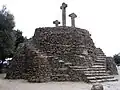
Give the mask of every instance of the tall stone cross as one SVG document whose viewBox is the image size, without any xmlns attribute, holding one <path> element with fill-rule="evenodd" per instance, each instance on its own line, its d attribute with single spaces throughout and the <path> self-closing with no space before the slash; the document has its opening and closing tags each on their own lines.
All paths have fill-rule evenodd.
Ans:
<svg viewBox="0 0 120 90">
<path fill-rule="evenodd" d="M 53 25 L 54 23 L 57 28 L 60 23 L 58 20 L 55 20 L 54 22 L 53 20 Z"/>
<path fill-rule="evenodd" d="M 71 26 L 74 27 L 75 27 L 75 18 L 78 16 L 74 13 L 72 13 L 68 16 L 71 17 Z"/>
<path fill-rule="evenodd" d="M 66 26 L 66 10 L 67 4 L 63 3 L 62 2 L 62 6 L 59 8 L 62 9 L 62 25 L 65 26 Z"/>
</svg>

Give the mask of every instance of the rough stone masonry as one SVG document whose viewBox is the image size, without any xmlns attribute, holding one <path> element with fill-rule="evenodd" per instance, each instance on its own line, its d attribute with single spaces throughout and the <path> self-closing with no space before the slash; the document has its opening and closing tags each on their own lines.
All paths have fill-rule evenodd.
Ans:
<svg viewBox="0 0 120 90">
<path fill-rule="evenodd" d="M 75 23 L 74 19 L 76 16 L 75 14 L 69 15 L 74 18 L 72 18 L 72 27 L 66 26 L 66 13 L 65 9 L 67 6 L 67 4 L 63 3 L 61 7 L 62 11 L 62 25 L 64 26 L 59 26 L 57 25 L 61 23 L 58 20 L 52 23 L 56 24 L 56 27 L 52 27 L 38 28 L 35 29 L 35 32 L 33 37 L 24 43 L 20 45 L 9 66 L 6 76 L 7 79 L 24 79 L 29 81 L 30 82 L 38 82 L 59 81 L 84 81 L 88 82 L 107 81 L 115 81 L 117 80 L 112 78 L 115 78 L 108 75 L 107 72 L 106 57 L 102 51 L 101 49 L 97 49 L 95 46 L 90 34 L 87 30 L 75 27 Z M 109 67 L 109 71 L 113 71 L 110 68 L 112 67 Z M 116 68 L 115 65 L 114 68 Z"/>
</svg>

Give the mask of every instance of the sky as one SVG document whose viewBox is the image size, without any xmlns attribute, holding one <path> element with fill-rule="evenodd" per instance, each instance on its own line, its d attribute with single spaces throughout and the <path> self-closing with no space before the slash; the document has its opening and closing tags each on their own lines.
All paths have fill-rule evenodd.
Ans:
<svg viewBox="0 0 120 90">
<path fill-rule="evenodd" d="M 24 36 L 26 36 L 29 38 L 33 36 L 34 34 L 35 28 L 42 27 L 52 27 L 54 26 L 53 23 L 54 20 L 59 20 L 61 23 L 62 17 L 62 13 L 60 7 L 63 2 L 64 2 L 69 5 L 68 6 L 66 9 L 67 17 L 67 26 L 70 26 L 71 24 L 71 20 L 69 16 L 68 18 L 68 15 L 74 12 L 77 16 L 77 17 L 75 20 L 76 27 L 82 28 L 88 30 L 92 36 L 91 36 L 95 44 L 95 46 L 101 48 L 107 56 L 112 56 L 120 52 L 120 0 L 0 0 L 0 6 L 2 7 L 3 4 L 7 6 L 8 10 L 14 15 L 15 19 L 16 25 L 15 29 L 18 29 L 22 31 Z"/>
</svg>

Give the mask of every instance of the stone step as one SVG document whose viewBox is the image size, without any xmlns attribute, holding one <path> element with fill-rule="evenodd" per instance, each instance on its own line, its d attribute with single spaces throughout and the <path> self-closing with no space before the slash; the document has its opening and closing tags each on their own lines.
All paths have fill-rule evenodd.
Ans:
<svg viewBox="0 0 120 90">
<path fill-rule="evenodd" d="M 118 79 L 112 78 L 108 78 L 110 79 L 106 79 L 94 80 L 89 80 L 90 83 L 96 83 L 107 82 L 118 81 Z"/>
<path fill-rule="evenodd" d="M 99 62 L 104 63 L 107 61 L 105 60 L 97 60 L 94 62 Z"/>
<path fill-rule="evenodd" d="M 65 71 L 69 69 L 66 67 L 62 68 L 59 68 L 56 70 L 61 71 Z"/>
<path fill-rule="evenodd" d="M 69 75 L 67 74 L 58 74 L 54 75 L 50 75 L 53 77 L 69 77 Z"/>
<path fill-rule="evenodd" d="M 107 68 L 104 66 L 98 65 L 95 65 L 91 66 L 91 68 Z"/>
<path fill-rule="evenodd" d="M 104 55 L 98 55 L 96 56 L 102 58 L 100 57 L 105 58 L 107 57 Z"/>
<path fill-rule="evenodd" d="M 106 73 L 105 69 L 104 71 L 84 71 L 85 74 L 101 74 L 99 73 L 103 74 L 101 73 Z"/>
<path fill-rule="evenodd" d="M 105 71 L 107 69 L 105 68 L 87 68 L 85 69 L 73 69 L 71 70 L 78 71 L 101 71 L 101 70 Z"/>
<path fill-rule="evenodd" d="M 106 68 L 88 68 L 84 70 L 91 71 L 95 71 L 98 70 L 96 71 L 102 70 L 106 70 Z"/>
<path fill-rule="evenodd" d="M 81 69 L 77 68 L 79 69 L 73 69 L 71 70 L 78 71 L 86 71 L 86 69 Z"/>
<path fill-rule="evenodd" d="M 98 56 L 105 56 L 105 54 L 103 53 L 97 53 Z"/>
<path fill-rule="evenodd" d="M 78 71 L 76 70 L 80 71 L 78 70 L 85 71 L 95 71 L 106 70 L 105 66 L 93 66 L 89 68 L 82 68 L 78 67 L 80 68 L 76 67 L 71 67 L 72 70 L 75 70 Z"/>
<path fill-rule="evenodd" d="M 103 79 L 114 78 L 113 76 L 90 76 L 92 77 L 88 77 L 86 78 L 90 80 Z"/>
<path fill-rule="evenodd" d="M 94 74 L 89 73 L 85 73 L 85 76 L 108 76 L 110 74 L 106 73 L 92 73 Z"/>
<path fill-rule="evenodd" d="M 73 65 L 71 64 L 73 63 L 68 62 L 63 64 L 67 66 Z"/>
<path fill-rule="evenodd" d="M 106 64 L 104 63 L 93 63 L 93 65 L 100 65 L 104 66 Z"/>
<path fill-rule="evenodd" d="M 104 57 L 105 59 L 106 56 L 102 54 L 97 54 L 97 57 Z"/>
<path fill-rule="evenodd" d="M 103 57 L 99 58 L 101 57 L 97 57 L 97 60 L 106 60 L 106 58 L 101 58 Z"/>
<path fill-rule="evenodd" d="M 62 60 L 57 61 L 60 63 L 64 63 L 64 61 Z"/>
<path fill-rule="evenodd" d="M 107 59 L 104 57 L 98 57 L 97 55 L 97 59 Z"/>
<path fill-rule="evenodd" d="M 105 63 L 107 61 L 105 60 L 97 60 L 94 62 L 101 63 Z"/>
</svg>

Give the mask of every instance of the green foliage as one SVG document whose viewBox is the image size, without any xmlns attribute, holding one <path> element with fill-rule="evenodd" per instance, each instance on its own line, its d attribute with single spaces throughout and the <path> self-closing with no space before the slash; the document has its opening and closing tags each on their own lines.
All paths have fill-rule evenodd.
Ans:
<svg viewBox="0 0 120 90">
<path fill-rule="evenodd" d="M 5 58 L 10 56 L 13 52 L 14 47 L 13 43 L 14 45 L 14 41 L 12 36 L 13 28 L 15 27 L 14 16 L 8 12 L 6 7 L 4 5 L 1 11 L 0 9 L 0 59 L 4 60 Z"/>
<path fill-rule="evenodd" d="M 114 55 L 114 60 L 117 65 L 120 65 L 120 56 L 118 55 Z"/>
<path fill-rule="evenodd" d="M 6 30 L 10 32 L 11 30 L 12 32 L 12 30 L 15 26 L 14 17 L 9 11 L 8 12 L 6 6 L 3 6 L 2 10 L 0 12 L 0 30 Z"/>
<path fill-rule="evenodd" d="M 17 48 L 19 44 L 24 42 L 25 38 L 22 36 L 22 32 L 19 30 L 13 30 L 14 26 L 15 28 L 14 16 L 8 11 L 7 10 L 6 6 L 2 6 L 4 7 L 0 10 L 0 60 L 5 60 L 3 59 L 12 57 Z"/>
<path fill-rule="evenodd" d="M 14 31 L 16 32 L 15 37 L 16 37 L 15 44 L 15 50 L 16 50 L 19 44 L 24 42 L 25 38 L 22 36 L 22 32 L 20 30 L 16 30 L 18 31 Z"/>
</svg>

